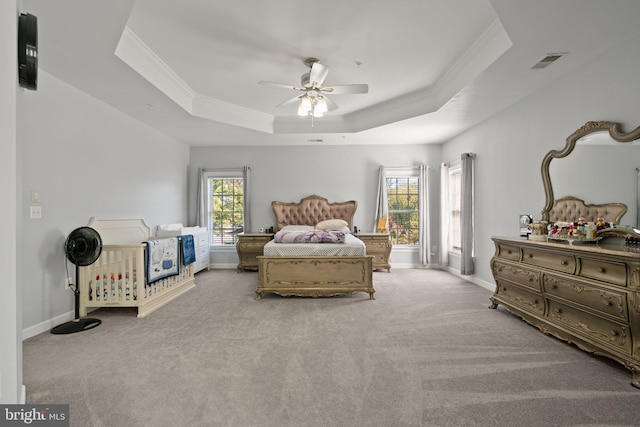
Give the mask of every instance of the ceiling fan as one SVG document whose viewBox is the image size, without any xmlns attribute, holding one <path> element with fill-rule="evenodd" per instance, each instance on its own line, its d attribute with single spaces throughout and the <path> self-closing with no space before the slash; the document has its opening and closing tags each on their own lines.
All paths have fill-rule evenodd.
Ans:
<svg viewBox="0 0 640 427">
<path fill-rule="evenodd" d="M 317 58 L 310 57 L 304 60 L 304 64 L 309 67 L 309 71 L 301 76 L 301 85 L 297 86 L 260 80 L 259 84 L 281 87 L 302 92 L 303 93 L 282 103 L 275 107 L 284 107 L 299 102 L 298 116 L 312 116 L 312 127 L 314 117 L 322 117 L 325 112 L 334 110 L 338 108 L 337 104 L 326 96 L 326 94 L 366 94 L 368 91 L 368 84 L 351 84 L 343 85 L 323 86 L 325 80 L 328 74 L 329 68 L 319 62 Z"/>
</svg>

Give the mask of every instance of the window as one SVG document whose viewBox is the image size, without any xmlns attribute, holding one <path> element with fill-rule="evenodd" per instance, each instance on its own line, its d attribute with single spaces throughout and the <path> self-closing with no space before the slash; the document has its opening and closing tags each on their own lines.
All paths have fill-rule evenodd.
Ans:
<svg viewBox="0 0 640 427">
<path fill-rule="evenodd" d="M 449 187 L 448 191 L 449 197 L 448 201 L 449 205 L 449 251 L 461 253 L 461 193 L 462 189 L 461 185 L 462 179 L 462 171 L 460 163 L 456 165 L 452 165 L 449 170 Z"/>
<path fill-rule="evenodd" d="M 395 176 L 386 175 L 389 231 L 393 245 L 418 245 L 419 239 L 419 180 L 418 175 L 410 175 L 405 172 L 403 175 L 399 174 L 392 174 Z"/>
<path fill-rule="evenodd" d="M 208 190 L 208 219 L 212 245 L 235 245 L 237 239 L 237 235 L 244 230 L 244 202 L 243 177 L 217 177 L 207 176 Z"/>
</svg>

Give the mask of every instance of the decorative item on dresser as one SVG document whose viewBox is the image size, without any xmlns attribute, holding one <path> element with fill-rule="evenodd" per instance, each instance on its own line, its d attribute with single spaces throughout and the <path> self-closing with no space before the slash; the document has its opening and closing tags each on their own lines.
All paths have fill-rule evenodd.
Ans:
<svg viewBox="0 0 640 427">
<path fill-rule="evenodd" d="M 548 334 L 576 345 L 583 350 L 608 357 L 621 363 L 632 372 L 632 385 L 640 389 L 640 250 L 626 245 L 630 236 L 640 237 L 638 227 L 618 226 L 628 208 L 623 202 L 588 204 L 576 197 L 566 196 L 555 200 L 549 170 L 551 159 L 565 157 L 571 153 L 579 139 L 594 132 L 607 132 L 617 142 L 627 142 L 640 138 L 640 128 L 628 134 L 620 132 L 617 124 L 610 122 L 589 122 L 569 137 L 563 151 L 552 150 L 543 158 L 542 175 L 547 200 L 542 213 L 542 224 L 550 224 L 549 238 L 532 241 L 522 237 L 493 237 L 495 253 L 491 260 L 491 268 L 496 284 L 490 308 L 496 308 L 500 303 L 511 312 Z M 595 233 L 596 238 L 586 237 L 580 226 Z M 563 229 L 562 238 L 556 238 L 560 225 Z M 594 231 L 596 219 L 600 229 Z"/>
<path fill-rule="evenodd" d="M 259 300 L 264 293 L 273 293 L 285 296 L 309 296 L 313 297 L 343 295 L 359 292 L 369 293 L 370 299 L 375 299 L 372 278 L 372 255 L 366 255 L 366 246 L 361 240 L 350 234 L 357 205 L 356 201 L 329 203 L 326 198 L 315 195 L 311 195 L 295 203 L 273 201 L 272 206 L 276 220 L 276 236 L 286 227 L 299 227 L 318 228 L 321 222 L 337 220 L 345 224 L 343 233 L 345 244 L 349 240 L 350 245 L 325 243 L 316 244 L 304 243 L 280 243 L 268 242 L 264 248 L 264 256 L 257 256 L 259 272 L 258 286 L 256 292 Z M 345 255 L 345 251 L 351 254 L 358 255 Z"/>
<path fill-rule="evenodd" d="M 194 264 L 194 274 L 210 267 L 209 246 L 209 234 L 206 227 L 192 226 L 194 227 L 185 227 L 181 224 L 177 223 L 178 224 L 165 224 L 157 226 L 156 236 L 160 238 L 171 237 L 186 235 L 193 235 L 195 250 L 195 256 L 196 260 Z"/>
<path fill-rule="evenodd" d="M 236 244 L 236 249 L 238 254 L 239 262 L 237 269 L 240 270 L 244 269 L 258 271 L 258 261 L 257 257 L 263 255 L 263 251 L 264 245 L 273 239 L 274 233 L 263 233 L 243 232 L 238 234 L 238 241 Z"/>
<path fill-rule="evenodd" d="M 389 263 L 390 254 L 392 247 L 391 239 L 389 233 L 376 232 L 368 233 L 359 231 L 359 232 L 353 234 L 366 244 L 366 254 L 375 256 L 372 261 L 374 270 L 381 269 L 385 269 L 390 273 L 391 267 Z"/>
</svg>

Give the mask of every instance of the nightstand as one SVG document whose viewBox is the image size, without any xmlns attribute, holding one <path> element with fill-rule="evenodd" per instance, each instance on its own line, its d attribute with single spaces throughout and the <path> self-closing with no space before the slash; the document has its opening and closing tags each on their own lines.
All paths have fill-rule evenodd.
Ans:
<svg viewBox="0 0 640 427">
<path fill-rule="evenodd" d="M 391 268 L 389 261 L 392 245 L 389 233 L 367 233 L 360 232 L 353 234 L 365 243 L 366 247 L 366 255 L 374 255 L 373 264 L 373 269 L 386 269 L 389 273 Z"/>
<path fill-rule="evenodd" d="M 239 259 L 238 270 L 244 269 L 258 271 L 258 262 L 256 256 L 263 256 L 263 248 L 266 243 L 273 239 L 274 233 L 258 233 L 244 232 L 239 234 L 238 235 L 238 240 L 236 244 L 236 247 Z"/>
</svg>

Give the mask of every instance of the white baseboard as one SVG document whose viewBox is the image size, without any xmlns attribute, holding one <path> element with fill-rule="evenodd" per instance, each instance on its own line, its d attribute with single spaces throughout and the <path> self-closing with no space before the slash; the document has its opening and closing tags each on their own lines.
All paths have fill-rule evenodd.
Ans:
<svg viewBox="0 0 640 427">
<path fill-rule="evenodd" d="M 26 387 L 23 383 L 21 390 L 21 393 L 20 400 L 19 404 L 26 404 Z"/>
<path fill-rule="evenodd" d="M 66 322 L 73 320 L 75 316 L 74 311 L 70 311 L 56 317 L 32 326 L 22 330 L 22 339 L 24 340 L 32 337 L 44 332 L 48 331 L 54 327 Z"/>
<path fill-rule="evenodd" d="M 237 269 L 237 263 L 216 263 L 214 264 L 210 264 L 210 269 Z"/>
<path fill-rule="evenodd" d="M 495 291 L 496 285 L 492 283 L 486 281 L 475 277 L 471 275 L 469 276 L 461 275 L 458 270 L 447 267 L 446 270 L 450 273 L 458 277 L 468 281 L 477 285 L 490 291 Z"/>
</svg>

